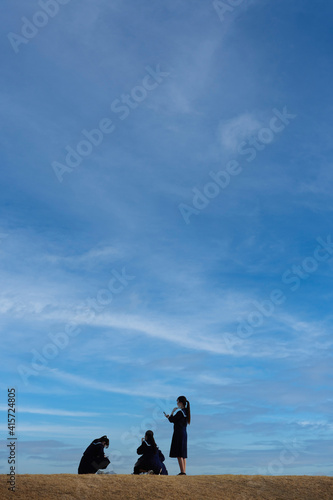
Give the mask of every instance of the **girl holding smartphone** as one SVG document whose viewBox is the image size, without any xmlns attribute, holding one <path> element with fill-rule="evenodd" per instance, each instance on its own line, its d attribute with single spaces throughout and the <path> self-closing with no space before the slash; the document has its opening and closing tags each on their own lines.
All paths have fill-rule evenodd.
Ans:
<svg viewBox="0 0 333 500">
<path fill-rule="evenodd" d="M 177 406 L 172 410 L 171 415 L 165 415 L 169 422 L 173 423 L 174 427 L 170 450 L 169 456 L 177 458 L 180 469 L 180 473 L 177 475 L 186 475 L 187 442 L 187 424 L 190 424 L 191 419 L 190 408 L 190 404 L 184 395 L 177 398 Z"/>
</svg>

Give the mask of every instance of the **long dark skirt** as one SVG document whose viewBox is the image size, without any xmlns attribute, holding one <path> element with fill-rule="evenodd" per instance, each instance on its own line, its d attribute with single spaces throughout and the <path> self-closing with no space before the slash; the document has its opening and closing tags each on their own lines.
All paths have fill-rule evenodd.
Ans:
<svg viewBox="0 0 333 500">
<path fill-rule="evenodd" d="M 160 474 L 161 468 L 163 473 L 163 465 L 158 456 L 159 455 L 155 455 L 155 456 L 148 457 L 142 456 L 138 459 L 134 466 L 134 474 L 138 474 L 142 471 L 146 471 L 153 470 L 155 474 Z"/>
<path fill-rule="evenodd" d="M 178 457 L 187 458 L 187 434 L 186 427 L 181 427 L 183 428 L 179 428 L 175 429 L 172 438 L 169 456 L 172 457 Z"/>
</svg>

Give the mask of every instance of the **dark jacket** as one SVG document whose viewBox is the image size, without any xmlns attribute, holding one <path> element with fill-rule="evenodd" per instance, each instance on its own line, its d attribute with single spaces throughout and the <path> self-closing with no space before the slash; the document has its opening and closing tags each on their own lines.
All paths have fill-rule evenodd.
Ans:
<svg viewBox="0 0 333 500">
<path fill-rule="evenodd" d="M 141 456 L 136 463 L 134 467 L 134 473 L 138 473 L 142 470 L 148 471 L 153 470 L 155 474 L 160 474 L 162 468 L 162 474 L 167 475 L 167 471 L 163 462 L 165 458 L 162 452 L 158 448 L 154 450 L 153 446 L 148 444 L 146 441 L 143 441 L 141 445 L 137 449 L 137 453 Z"/>
<path fill-rule="evenodd" d="M 99 469 L 103 469 L 107 467 L 110 462 L 108 458 L 104 455 L 104 445 L 99 441 L 96 438 L 87 448 L 84 452 L 80 462 L 78 470 L 78 474 L 96 473 Z"/>
</svg>

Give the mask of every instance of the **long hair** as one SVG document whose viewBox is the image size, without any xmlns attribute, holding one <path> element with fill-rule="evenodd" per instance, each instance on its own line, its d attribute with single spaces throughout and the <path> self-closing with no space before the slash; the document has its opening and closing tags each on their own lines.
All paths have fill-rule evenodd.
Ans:
<svg viewBox="0 0 333 500">
<path fill-rule="evenodd" d="M 106 444 L 106 448 L 110 447 L 109 446 L 109 440 L 106 435 L 105 435 L 100 438 L 94 440 L 93 443 L 101 442 L 105 442 Z"/>
<path fill-rule="evenodd" d="M 190 424 L 191 420 L 190 403 L 186 398 L 185 396 L 179 396 L 177 399 L 177 401 L 181 402 L 184 406 L 184 407 L 187 417 L 188 424 Z"/>
<path fill-rule="evenodd" d="M 146 441 L 148 444 L 152 446 L 154 452 L 156 452 L 158 448 L 154 438 L 154 434 L 152 430 L 147 430 L 145 434 Z"/>
</svg>

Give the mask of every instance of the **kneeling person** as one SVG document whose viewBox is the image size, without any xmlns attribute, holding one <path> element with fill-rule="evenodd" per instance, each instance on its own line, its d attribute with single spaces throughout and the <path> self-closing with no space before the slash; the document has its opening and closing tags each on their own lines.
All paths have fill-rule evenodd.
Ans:
<svg viewBox="0 0 333 500">
<path fill-rule="evenodd" d="M 92 474 L 96 473 L 100 469 L 104 469 L 110 464 L 110 460 L 105 456 L 104 452 L 104 448 L 109 446 L 109 440 L 106 435 L 101 437 L 101 438 L 93 440 L 91 444 L 85 450 L 81 459 L 78 469 L 78 474 Z"/>
<path fill-rule="evenodd" d="M 134 474 L 139 474 L 143 472 L 150 472 L 150 473 L 167 475 L 168 473 L 166 468 L 163 462 L 165 458 L 163 454 L 159 449 L 155 441 L 153 431 L 149 430 L 145 433 L 145 437 L 142 439 L 142 443 L 137 449 L 137 453 L 142 456 L 139 458 L 134 466 Z"/>
</svg>

